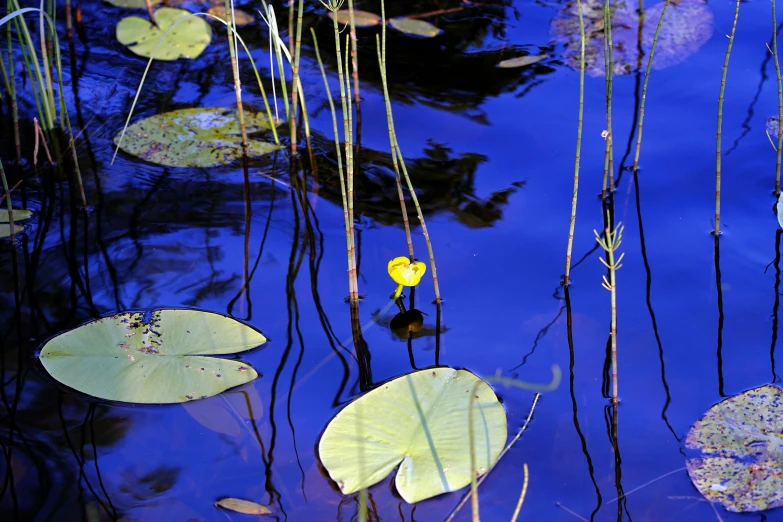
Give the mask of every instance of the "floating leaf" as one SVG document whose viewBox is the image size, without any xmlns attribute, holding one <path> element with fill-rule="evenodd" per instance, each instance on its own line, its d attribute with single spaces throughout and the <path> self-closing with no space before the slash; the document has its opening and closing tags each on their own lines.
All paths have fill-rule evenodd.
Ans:
<svg viewBox="0 0 783 522">
<path fill-rule="evenodd" d="M 254 515 L 258 515 L 271 514 L 271 510 L 266 506 L 249 501 L 233 498 L 225 498 L 216 502 L 215 506 L 219 507 L 240 513 Z"/>
<path fill-rule="evenodd" d="M 680 63 L 700 49 L 711 38 L 713 27 L 713 14 L 705 0 L 681 0 L 669 4 L 659 35 L 652 65 L 653 69 L 662 69 Z M 636 2 L 621 3 L 616 1 L 611 3 L 611 18 L 613 49 L 613 75 L 629 74 L 639 68 L 638 34 L 639 18 Z M 581 4 L 585 29 L 585 71 L 589 76 L 599 77 L 605 75 L 604 48 L 604 2 L 600 0 L 583 0 Z M 577 1 L 570 0 L 552 21 L 551 31 L 559 43 L 565 44 L 564 51 L 565 63 L 578 70 L 580 66 L 580 34 Z M 641 67 L 646 67 L 657 25 L 665 2 L 659 2 L 645 8 L 642 32 L 642 58 Z"/>
<path fill-rule="evenodd" d="M 427 38 L 434 37 L 441 33 L 442 31 L 430 23 L 425 21 L 406 17 L 397 17 L 389 19 L 389 25 L 395 29 L 406 34 L 414 36 L 427 37 Z"/>
<path fill-rule="evenodd" d="M 783 228 L 783 193 L 782 191 L 778 198 L 776 206 L 779 225 Z"/>
<path fill-rule="evenodd" d="M 32 211 L 25 209 L 13 209 L 13 218 L 15 223 L 21 221 L 23 221 L 32 218 Z M 7 209 L 0 209 L 0 223 L 10 223 L 9 214 Z"/>
<path fill-rule="evenodd" d="M 254 17 L 247 12 L 234 8 L 234 17 L 237 27 L 245 26 L 254 22 Z M 207 12 L 216 16 L 224 20 L 229 24 L 231 20 L 231 16 L 227 12 L 224 5 L 215 5 L 210 7 Z"/>
<path fill-rule="evenodd" d="M 182 9 L 164 7 L 155 11 L 155 19 L 157 23 L 157 27 L 147 20 L 137 16 L 131 16 L 121 19 L 116 28 L 116 38 L 121 44 L 129 46 L 129 50 L 138 55 L 149 58 L 158 45 L 160 39 L 175 22 L 190 15 L 190 12 Z M 195 58 L 200 55 L 211 41 L 212 31 L 208 23 L 202 17 L 191 17 L 179 24 L 168 34 L 155 53 L 154 58 L 160 60 L 176 60 L 180 58 Z"/>
<path fill-rule="evenodd" d="M 127 8 L 131 8 L 146 9 L 147 5 L 145 0 L 104 0 L 108 3 L 117 7 Z M 155 6 L 161 3 L 163 0 L 150 0 L 151 5 Z"/>
<path fill-rule="evenodd" d="M 783 416 L 783 394 L 777 386 L 765 385 L 729 398 L 717 404 L 707 411 L 703 418 L 694 424 L 687 435 L 686 448 L 698 450 L 698 456 L 687 460 L 687 467 L 691 480 L 702 495 L 710 501 L 724 506 L 727 510 L 737 512 L 752 512 L 770 509 L 783 505 L 783 470 L 780 463 L 783 458 L 783 439 L 781 435 L 781 420 Z"/>
<path fill-rule="evenodd" d="M 212 396 L 255 379 L 258 373 L 250 366 L 238 361 L 205 356 L 232 354 L 250 349 L 266 342 L 266 338 L 258 331 L 236 320 L 216 313 L 183 309 L 158 309 L 151 312 L 123 312 L 86 323 L 72 330 L 60 334 L 47 341 L 41 350 L 40 359 L 45 369 L 58 381 L 85 394 L 108 400 L 137 403 L 177 403 Z"/>
<path fill-rule="evenodd" d="M 540 55 L 530 55 L 522 56 L 515 58 L 504 60 L 498 63 L 497 67 L 502 68 L 516 68 L 534 64 L 548 58 L 549 55 L 544 54 Z"/>
<path fill-rule="evenodd" d="M 329 423 L 319 443 L 319 453 L 323 464 L 344 494 L 352 493 L 381 481 L 401 462 L 395 481 L 398 492 L 407 502 L 412 503 L 461 488 L 470 483 L 472 472 L 470 464 L 469 417 L 470 393 L 477 382 L 473 421 L 478 472 L 484 473 L 496 462 L 506 440 L 507 432 L 505 411 L 491 388 L 469 371 L 446 368 L 433 368 L 408 374 L 381 385 L 348 405 Z"/>
<path fill-rule="evenodd" d="M 354 21 L 355 27 L 370 27 L 378 25 L 381 19 L 379 15 L 369 12 L 354 9 Z M 345 25 L 350 23 L 349 11 L 346 9 L 337 11 L 336 13 L 329 11 L 329 17 L 334 19 L 336 15 L 337 23 Z"/>
<path fill-rule="evenodd" d="M 242 139 L 236 109 L 220 108 L 188 108 L 152 116 L 129 126 L 121 144 L 122 150 L 147 161 L 168 166 L 195 167 L 209 167 L 228 163 L 242 157 Z M 269 128 L 267 116 L 246 109 L 244 113 L 247 132 L 251 134 Z M 271 152 L 279 148 L 277 145 L 256 139 L 251 139 L 247 151 L 248 157 L 257 157 Z M 114 143 L 118 145 L 121 132 L 114 139 Z"/>
<path fill-rule="evenodd" d="M 9 224 L 0 224 L 0 238 L 5 238 L 11 236 L 11 228 Z M 20 225 L 14 224 L 13 231 L 14 234 L 20 234 L 24 229 L 24 227 Z"/>
</svg>

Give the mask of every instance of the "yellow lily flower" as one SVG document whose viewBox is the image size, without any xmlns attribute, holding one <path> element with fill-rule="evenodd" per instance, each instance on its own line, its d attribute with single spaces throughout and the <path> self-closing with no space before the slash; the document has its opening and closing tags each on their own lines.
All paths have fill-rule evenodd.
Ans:
<svg viewBox="0 0 783 522">
<path fill-rule="evenodd" d="M 418 285 L 422 277 L 426 271 L 426 265 L 422 262 L 411 262 L 408 257 L 403 256 L 392 259 L 388 264 L 388 272 L 390 276 L 399 286 L 395 295 L 399 296 L 403 286 L 412 287 Z"/>
</svg>

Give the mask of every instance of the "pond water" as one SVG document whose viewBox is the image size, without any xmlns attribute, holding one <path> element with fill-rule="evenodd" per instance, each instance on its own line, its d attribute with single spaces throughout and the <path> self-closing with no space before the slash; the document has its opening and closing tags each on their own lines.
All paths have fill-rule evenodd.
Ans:
<svg viewBox="0 0 783 522">
<path fill-rule="evenodd" d="M 562 285 L 571 202 L 580 74 L 569 65 L 574 50 L 553 32 L 553 20 L 574 7 L 561 2 L 501 0 L 474 6 L 453 0 L 388 5 L 389 17 L 456 9 L 427 19 L 444 31 L 430 40 L 388 30 L 388 72 L 397 130 L 431 233 L 444 306 L 437 318 L 432 281 L 426 276 L 415 292 L 415 306 L 425 314 L 425 333 L 408 342 L 391 334 L 387 304 L 395 286 L 386 273 L 387 261 L 407 252 L 391 165 L 382 89 L 375 59 L 375 28 L 359 29 L 362 122 L 356 209 L 363 355 L 361 372 L 355 354 L 346 272 L 345 238 L 328 105 L 310 37 L 303 41 L 302 73 L 319 172 L 307 175 L 308 215 L 303 214 L 284 151 L 240 164 L 210 168 L 163 167 L 120 153 L 112 165 L 112 139 L 123 125 L 146 63 L 114 40 L 114 26 L 128 11 L 92 0 L 80 2 L 81 24 L 70 41 L 65 37 L 64 6 L 58 5 L 66 91 L 90 212 L 75 210 L 68 185 L 49 170 L 32 168 L 34 102 L 28 78 L 20 96 L 24 169 L 14 166 L 10 111 L 2 104 L 2 158 L 13 183 L 24 177 L 14 200 L 37 213 L 18 240 L 16 260 L 7 242 L 0 257 L 3 376 L 0 520 L 241 520 L 245 515 L 219 513 L 212 503 L 225 496 L 244 498 L 270 505 L 277 521 L 356 520 L 358 496 L 342 496 L 319 463 L 315 447 L 326 424 L 344 405 L 381 381 L 436 364 L 468 369 L 480 376 L 502 374 L 532 382 L 549 382 L 553 364 L 564 370 L 560 388 L 542 395 L 529 428 L 479 488 L 483 520 L 510 520 L 528 464 L 531 479 L 520 519 L 542 521 L 783 520 L 780 509 L 748 516 L 714 510 L 695 490 L 685 470 L 685 434 L 712 404 L 746 389 L 780 380 L 777 361 L 781 234 L 772 211 L 776 156 L 764 132 L 767 118 L 777 114 L 777 85 L 767 45 L 771 35 L 770 2 L 742 2 L 728 75 L 723 113 L 723 195 L 719 251 L 713 237 L 717 99 L 734 2 L 683 0 L 687 15 L 674 21 L 685 34 L 676 50 L 661 49 L 661 65 L 650 76 L 639 171 L 628 171 L 643 77 L 636 70 L 634 47 L 623 46 L 629 64 L 614 81 L 615 220 L 624 223 L 623 268 L 617 272 L 619 409 L 616 445 L 612 439 L 607 360 L 611 307 L 593 231 L 604 227 L 601 192 L 606 123 L 604 78 L 587 75 L 579 200 L 568 303 Z M 36 351 L 49 336 L 104 314 L 162 306 L 188 306 L 219 312 L 247 321 L 272 339 L 266 346 L 242 355 L 262 376 L 221 396 L 178 406 L 139 406 L 98 402 L 56 384 L 37 362 Z M 223 29 L 216 28 L 212 45 L 197 59 L 153 64 L 133 119 L 180 108 L 231 106 L 235 95 Z M 374 520 L 444 520 L 466 490 L 409 505 L 395 493 L 391 476 L 369 490 Z M 316 29 L 334 94 L 337 90 L 331 22 L 319 2 L 308 2 L 303 34 Z M 242 30 L 268 91 L 272 91 L 266 28 L 259 20 Z M 533 401 L 533 392 L 496 386 L 507 412 L 510 434 L 522 427 Z M 246 58 L 240 61 L 247 105 L 264 106 Z M 516 69 L 496 68 L 498 61 L 528 53 L 549 55 L 539 63 Z M 421 228 L 414 226 L 416 256 L 427 259 Z M 636 31 L 626 27 L 617 45 L 635 45 Z M 356 8 L 380 13 L 379 1 L 357 1 Z M 456 520 L 471 519 L 467 505 Z"/>
</svg>

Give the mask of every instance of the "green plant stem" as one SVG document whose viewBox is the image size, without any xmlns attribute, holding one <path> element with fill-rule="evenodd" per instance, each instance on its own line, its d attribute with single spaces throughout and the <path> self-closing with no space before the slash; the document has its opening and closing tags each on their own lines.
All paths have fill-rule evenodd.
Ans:
<svg viewBox="0 0 783 522">
<path fill-rule="evenodd" d="M 8 68 L 9 77 L 8 82 L 8 90 L 11 101 L 11 107 L 14 141 L 17 163 L 21 163 L 22 156 L 21 151 L 20 135 L 18 113 L 18 105 L 16 93 L 15 74 L 15 66 L 12 53 L 11 25 L 7 23 L 6 28 L 9 61 Z"/>
<path fill-rule="evenodd" d="M 243 154 L 246 154 L 249 143 L 247 135 L 241 91 L 241 84 L 239 74 L 236 44 L 234 40 L 234 32 L 236 27 L 235 14 L 233 0 L 225 0 L 224 3 L 226 12 L 229 17 L 226 21 L 228 29 L 227 33 L 230 56 L 232 73 L 234 80 L 234 86 L 236 103 L 243 144 Z"/>
<path fill-rule="evenodd" d="M 52 68 L 47 49 L 47 42 L 45 28 L 45 23 L 44 0 L 40 0 L 39 33 L 41 51 L 43 75 L 48 96 L 46 97 L 50 106 L 51 114 L 55 114 L 54 98 L 51 74 Z"/>
<path fill-rule="evenodd" d="M 403 155 L 397 139 L 396 132 L 393 121 L 393 113 L 388 93 L 388 75 L 385 69 L 385 53 L 386 49 L 385 34 L 386 19 L 385 16 L 385 1 L 382 0 L 381 4 L 382 16 L 382 40 L 380 65 L 383 69 L 382 80 L 385 96 L 388 124 L 390 135 L 392 155 L 396 152 L 403 175 L 417 213 L 417 216 L 421 226 L 428 252 L 433 281 L 436 304 L 441 304 L 442 299 L 440 294 L 433 248 L 424 217 L 414 188 L 407 170 Z"/>
<path fill-rule="evenodd" d="M 297 117 L 299 88 L 297 88 L 299 84 L 299 70 L 301 46 L 302 12 L 303 14 L 303 0 L 299 0 L 298 7 L 298 12 L 296 16 L 296 41 L 293 54 L 294 58 L 292 64 L 292 93 L 291 97 L 292 103 L 292 108 L 290 126 L 291 150 L 292 156 L 296 156 L 297 148 L 297 128 L 296 123 Z M 292 7 L 294 3 L 293 0 L 289 0 Z"/>
<path fill-rule="evenodd" d="M 585 31 L 581 0 L 577 0 L 577 5 L 580 33 L 580 72 L 579 95 L 578 119 L 574 172 L 571 211 L 566 258 L 566 265 L 563 280 L 563 285 L 568 285 L 571 267 L 572 253 L 576 218 L 581 152 L 581 147 L 583 123 L 584 95 L 585 57 Z"/>
<path fill-rule="evenodd" d="M 620 223 L 612 230 L 611 216 L 607 210 L 606 225 L 603 238 L 595 231 L 596 240 L 605 251 L 607 260 L 600 258 L 601 263 L 609 270 L 609 280 L 604 275 L 602 286 L 611 292 L 611 325 L 610 329 L 611 345 L 612 402 L 616 405 L 618 401 L 617 356 L 617 311 L 616 288 L 616 273 L 621 267 L 624 254 L 615 255 L 622 242 L 623 225 Z"/>
<path fill-rule="evenodd" d="M 780 194 L 781 162 L 783 151 L 783 132 L 780 131 L 781 122 L 783 122 L 783 78 L 781 78 L 781 72 L 779 60 L 777 40 L 776 0 L 771 0 L 772 24 L 772 48 L 776 73 L 778 96 L 778 131 L 776 151 L 776 167 L 775 190 L 776 195 Z"/>
<path fill-rule="evenodd" d="M 349 189 L 353 178 L 352 145 L 351 140 L 350 117 L 348 113 L 349 102 L 346 97 L 346 80 L 343 71 L 343 67 L 339 28 L 336 15 L 333 22 L 335 40 L 336 58 L 343 116 L 343 121 L 345 141 L 346 176 L 345 190 L 347 194 L 346 211 L 348 220 L 346 224 L 349 243 L 348 251 L 349 267 L 349 298 L 352 302 L 358 298 L 358 285 L 354 244 L 354 228 L 352 212 L 353 204 Z"/>
<path fill-rule="evenodd" d="M 632 171 L 637 172 L 642 139 L 642 130 L 648 82 L 650 77 L 653 60 L 658 38 L 664 19 L 665 14 L 670 4 L 670 0 L 666 0 L 660 17 L 656 29 L 653 39 L 645 73 L 639 110 L 636 145 Z"/>
<path fill-rule="evenodd" d="M 607 194 L 607 179 L 608 181 L 608 194 L 614 193 L 612 130 L 612 92 L 613 64 L 611 16 L 611 11 L 610 0 L 605 0 L 604 7 L 604 49 L 606 85 L 606 103 L 607 125 L 605 140 L 605 149 L 604 170 L 602 186 L 602 198 L 606 198 Z"/>
<path fill-rule="evenodd" d="M 344 224 L 346 235 L 346 251 L 348 259 L 347 262 L 349 268 L 352 263 L 351 251 L 352 239 L 350 232 L 350 222 L 349 218 L 345 177 L 342 158 L 342 152 L 340 146 L 337 116 L 327 77 L 320 54 L 317 38 L 314 30 L 311 28 L 316 56 L 322 76 L 327 97 L 332 117 L 335 149 L 338 165 L 338 171 L 344 215 Z M 349 275 L 349 289 L 353 287 Z"/>
<path fill-rule="evenodd" d="M 267 14 L 267 18 L 270 25 L 270 29 L 273 33 L 275 54 L 278 65 L 282 97 L 284 101 L 285 112 L 287 121 L 291 120 L 287 89 L 283 64 L 281 47 L 284 45 L 279 35 L 279 32 L 273 8 L 264 2 Z"/>
<path fill-rule="evenodd" d="M 354 7 L 353 0 L 348 0 L 349 22 L 349 31 L 351 43 L 350 48 L 352 67 L 352 72 L 354 88 L 354 92 L 356 111 L 356 136 L 355 145 L 357 154 L 360 146 L 361 126 L 362 121 L 361 118 L 360 91 L 358 57 Z"/>
<path fill-rule="evenodd" d="M 474 415 L 473 413 L 477 389 L 482 380 L 478 380 L 473 386 L 470 393 L 469 402 L 468 418 L 469 432 L 470 461 L 471 473 L 471 506 L 472 522 L 480 522 L 477 476 L 478 472 L 476 461 L 476 455 L 474 425 Z"/>
<path fill-rule="evenodd" d="M 714 235 L 720 235 L 720 207 L 721 185 L 721 160 L 722 124 L 723 106 L 726 80 L 730 56 L 735 34 L 740 8 L 740 0 L 736 0 L 733 22 L 723 66 L 718 103 L 717 130 L 716 135 L 716 197 L 715 224 Z"/>
</svg>

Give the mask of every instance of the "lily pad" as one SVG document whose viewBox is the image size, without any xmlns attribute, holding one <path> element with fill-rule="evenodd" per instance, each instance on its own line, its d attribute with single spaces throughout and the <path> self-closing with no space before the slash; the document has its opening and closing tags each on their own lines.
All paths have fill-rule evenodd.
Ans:
<svg viewBox="0 0 783 522">
<path fill-rule="evenodd" d="M 126 8 L 131 8 L 146 9 L 147 5 L 145 0 L 104 0 L 108 3 L 117 7 Z M 162 2 L 162 0 L 150 0 L 151 6 L 156 6 Z"/>
<path fill-rule="evenodd" d="M 682 62 L 697 51 L 710 39 L 713 29 L 713 15 L 711 9 L 704 0 L 683 0 L 671 3 L 666 12 L 657 43 L 652 65 L 653 69 L 662 69 Z M 639 68 L 638 37 L 639 18 L 637 2 L 616 2 L 611 5 L 611 15 L 613 50 L 613 75 L 626 75 Z M 585 71 L 589 76 L 599 77 L 605 75 L 605 66 L 603 48 L 604 31 L 603 0 L 583 0 L 581 4 L 585 28 Z M 580 66 L 580 34 L 577 1 L 571 0 L 552 22 L 551 32 L 561 44 L 565 44 L 564 57 L 566 63 L 577 70 Z M 665 2 L 659 2 L 645 9 L 641 43 L 643 53 L 641 67 L 646 67 L 657 25 Z"/>
<path fill-rule="evenodd" d="M 502 68 L 516 68 L 534 64 L 548 58 L 548 55 L 544 54 L 540 55 L 530 55 L 522 56 L 515 58 L 504 60 L 498 63 L 497 67 Z"/>
<path fill-rule="evenodd" d="M 13 212 L 14 223 L 30 219 L 32 216 L 32 211 L 25 209 L 14 209 Z M 8 209 L 0 209 L 0 223 L 10 223 Z"/>
<path fill-rule="evenodd" d="M 216 502 L 215 506 L 239 513 L 253 515 L 258 515 L 271 514 L 271 510 L 265 506 L 254 502 L 233 498 L 225 498 Z"/>
<path fill-rule="evenodd" d="M 242 137 L 236 109 L 220 108 L 188 108 L 152 116 L 129 126 L 122 140 L 121 147 L 125 152 L 151 162 L 168 166 L 189 167 L 209 167 L 229 163 L 242 157 Z M 244 110 L 245 123 L 248 135 L 269 129 L 268 119 L 265 114 Z M 247 151 L 249 157 L 257 157 L 271 152 L 279 148 L 277 145 L 257 139 L 251 139 Z M 118 145 L 121 132 L 114 139 L 114 143 Z"/>
<path fill-rule="evenodd" d="M 354 22 L 355 26 L 360 28 L 376 26 L 380 23 L 381 19 L 379 15 L 369 12 L 354 9 Z M 345 25 L 350 23 L 349 11 L 346 8 L 338 11 L 335 13 L 330 11 L 328 16 L 332 19 L 336 18 L 338 23 Z"/>
<path fill-rule="evenodd" d="M 431 23 L 421 20 L 405 17 L 397 17 L 389 19 L 389 25 L 399 31 L 409 35 L 429 38 L 434 37 L 441 33 L 442 31 Z"/>
<path fill-rule="evenodd" d="M 234 17 L 237 27 L 245 26 L 254 22 L 254 17 L 248 13 L 240 9 L 234 8 Z M 207 12 L 216 16 L 224 20 L 229 24 L 231 20 L 231 16 L 226 10 L 224 5 L 215 5 L 210 7 Z"/>
<path fill-rule="evenodd" d="M 234 319 L 211 312 L 183 309 L 158 309 L 151 312 L 124 312 L 91 321 L 47 340 L 41 351 L 40 360 L 44 368 L 60 383 L 97 398 L 122 402 L 155 404 L 178 403 L 213 396 L 233 387 L 253 381 L 258 375 L 250 365 L 238 361 L 206 356 L 233 354 L 264 344 L 267 340 L 260 332 Z"/>
<path fill-rule="evenodd" d="M 380 482 L 399 464 L 395 480 L 397 490 L 406 502 L 413 503 L 447 492 L 458 490 L 470 483 L 472 473 L 470 461 L 469 416 L 470 393 L 478 381 L 473 418 L 477 470 L 483 474 L 495 464 L 506 441 L 507 432 L 505 411 L 491 388 L 469 371 L 447 368 L 432 368 L 411 373 L 385 383 L 348 405 L 329 423 L 319 443 L 319 455 L 324 466 L 345 495 Z"/>
<path fill-rule="evenodd" d="M 765 385 L 729 398 L 712 407 L 704 416 L 691 427 L 686 440 L 686 448 L 698 451 L 697 456 L 687 461 L 687 469 L 692 481 L 701 494 L 709 501 L 723 505 L 727 510 L 735 512 L 753 512 L 775 508 L 783 505 L 783 428 L 783 394 L 777 386 Z"/>
<path fill-rule="evenodd" d="M 137 16 L 131 16 L 121 19 L 116 28 L 116 38 L 121 44 L 129 46 L 129 50 L 138 55 L 147 58 L 151 57 L 161 38 L 171 26 L 179 20 L 190 15 L 189 11 L 183 9 L 163 7 L 155 11 L 155 19 L 157 23 L 157 27 L 148 20 Z M 170 61 L 182 58 L 195 58 L 199 56 L 211 41 L 212 30 L 207 22 L 201 17 L 191 17 L 179 24 L 167 36 L 155 53 L 154 59 Z"/>
<path fill-rule="evenodd" d="M 11 228 L 9 224 L 0 224 L 0 238 L 5 238 L 11 236 Z M 13 231 L 14 234 L 19 234 L 24 230 L 24 226 L 14 224 Z"/>
</svg>

